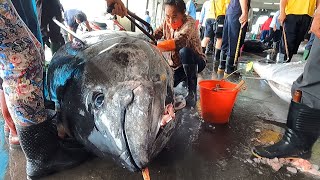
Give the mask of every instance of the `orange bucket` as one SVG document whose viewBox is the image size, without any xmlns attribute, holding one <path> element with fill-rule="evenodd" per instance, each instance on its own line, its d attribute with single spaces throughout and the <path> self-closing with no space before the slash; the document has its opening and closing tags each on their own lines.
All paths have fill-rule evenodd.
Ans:
<svg viewBox="0 0 320 180">
<path fill-rule="evenodd" d="M 206 121 L 213 123 L 220 124 L 224 124 L 229 122 L 229 118 L 233 107 L 236 100 L 237 94 L 241 91 L 239 90 L 233 89 L 238 85 L 233 83 L 225 81 L 213 80 L 206 80 L 199 82 L 200 92 L 200 100 L 201 112 L 202 118 Z M 214 90 L 217 86 L 218 84 L 219 89 Z"/>
</svg>

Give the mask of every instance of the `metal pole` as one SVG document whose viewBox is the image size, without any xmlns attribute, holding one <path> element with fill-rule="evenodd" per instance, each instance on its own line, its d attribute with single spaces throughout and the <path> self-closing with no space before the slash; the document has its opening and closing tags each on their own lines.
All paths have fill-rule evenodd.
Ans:
<svg viewBox="0 0 320 180">
<path fill-rule="evenodd" d="M 162 0 L 162 6 L 161 13 L 161 17 L 160 21 L 162 21 L 163 17 L 164 9 L 163 10 L 164 0 Z"/>
<path fill-rule="evenodd" d="M 148 10 L 149 2 L 149 0 L 147 0 L 146 6 L 146 10 Z"/>
</svg>

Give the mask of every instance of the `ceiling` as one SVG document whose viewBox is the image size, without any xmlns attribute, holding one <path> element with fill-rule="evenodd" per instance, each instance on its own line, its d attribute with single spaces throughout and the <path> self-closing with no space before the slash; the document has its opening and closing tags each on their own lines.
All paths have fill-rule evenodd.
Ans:
<svg viewBox="0 0 320 180">
<path fill-rule="evenodd" d="M 253 8 L 268 9 L 272 9 L 276 10 L 279 9 L 279 4 L 272 4 L 274 3 L 278 3 L 281 1 L 279 0 L 251 0 L 251 7 Z M 196 0 L 197 3 L 202 4 L 207 0 Z M 264 4 L 266 3 L 273 3 L 271 4 Z"/>
</svg>

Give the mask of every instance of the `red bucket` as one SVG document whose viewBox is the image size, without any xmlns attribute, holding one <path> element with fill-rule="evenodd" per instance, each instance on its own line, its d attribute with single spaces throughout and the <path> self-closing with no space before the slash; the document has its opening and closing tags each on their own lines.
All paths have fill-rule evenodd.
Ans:
<svg viewBox="0 0 320 180">
<path fill-rule="evenodd" d="M 200 82 L 199 81 L 200 93 L 200 98 L 201 114 L 203 119 L 211 123 L 224 124 L 229 122 L 229 118 L 236 100 L 237 94 L 241 91 L 239 90 L 233 89 L 238 85 L 233 83 L 225 81 L 213 80 L 205 80 Z M 214 90 L 217 86 L 218 84 L 219 89 Z"/>
</svg>

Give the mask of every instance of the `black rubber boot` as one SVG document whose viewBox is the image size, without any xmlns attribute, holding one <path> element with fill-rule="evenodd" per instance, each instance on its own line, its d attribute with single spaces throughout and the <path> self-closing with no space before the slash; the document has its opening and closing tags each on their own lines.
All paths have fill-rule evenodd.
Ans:
<svg viewBox="0 0 320 180">
<path fill-rule="evenodd" d="M 218 69 L 223 70 L 225 70 L 226 66 L 226 57 L 227 59 L 226 52 L 225 51 L 221 51 L 220 54 L 220 61 Z"/>
<path fill-rule="evenodd" d="M 219 75 L 218 72 L 217 73 L 220 62 L 221 49 L 220 51 L 220 49 L 216 49 L 214 54 L 212 56 L 213 60 L 212 73 L 212 79 L 217 79 L 221 78 L 220 79 L 222 78 L 221 75 L 222 77 L 221 72 Z M 222 73 L 223 75 L 223 72 Z"/>
<path fill-rule="evenodd" d="M 220 60 L 221 53 L 221 49 L 216 49 L 215 54 L 213 56 L 213 62 L 219 62 Z"/>
<path fill-rule="evenodd" d="M 255 147 L 252 151 L 255 156 L 260 157 L 270 158 L 271 159 L 276 157 L 279 158 L 302 158 L 306 159 L 310 158 L 311 154 L 312 147 L 319 135 L 320 127 L 320 110 L 311 108 L 303 104 L 297 103 L 292 101 L 289 110 L 287 124 L 287 128 L 281 140 L 277 143 L 273 145 L 269 146 L 259 146 Z"/>
<path fill-rule="evenodd" d="M 73 167 L 77 166 L 88 158 L 88 154 L 83 148 L 78 146 L 66 145 L 59 141 L 56 127 L 53 123 L 52 119 L 49 119 L 39 124 L 26 127 L 17 127 L 18 134 L 20 139 L 21 146 L 23 150 L 27 160 L 26 165 L 26 172 L 28 176 L 28 179 L 37 179 L 44 176 Z"/>
<path fill-rule="evenodd" d="M 227 65 L 225 73 L 229 75 L 230 74 L 234 72 L 235 71 L 235 67 L 234 64 L 235 58 L 233 57 L 227 57 L 226 59 L 226 63 Z"/>
<path fill-rule="evenodd" d="M 183 66 L 187 79 L 188 95 L 186 98 L 186 100 L 187 106 L 191 107 L 195 107 L 197 100 L 197 81 L 198 65 L 196 64 L 183 64 Z"/>
<path fill-rule="evenodd" d="M 63 44 L 58 42 L 51 42 L 50 47 L 52 55 L 54 55 Z"/>
<path fill-rule="evenodd" d="M 202 52 L 205 53 L 206 51 L 206 47 L 202 47 Z"/>
<path fill-rule="evenodd" d="M 213 48 L 208 45 L 206 48 L 205 53 L 207 55 L 212 55 L 213 53 Z"/>
<path fill-rule="evenodd" d="M 227 59 L 226 52 L 222 50 L 220 52 L 220 59 L 218 68 L 217 73 L 217 79 L 222 79 L 224 75 L 224 73 L 226 66 L 226 57 Z"/>
<path fill-rule="evenodd" d="M 276 61 L 278 52 L 279 54 L 279 50 L 280 42 L 279 41 L 277 42 L 273 42 L 273 46 L 272 44 L 273 50 L 270 55 L 270 60 L 277 62 Z"/>
<path fill-rule="evenodd" d="M 212 55 L 214 52 L 214 41 L 210 40 L 206 48 L 205 53 L 207 55 Z"/>
</svg>

